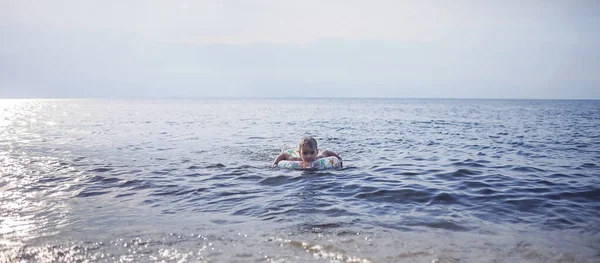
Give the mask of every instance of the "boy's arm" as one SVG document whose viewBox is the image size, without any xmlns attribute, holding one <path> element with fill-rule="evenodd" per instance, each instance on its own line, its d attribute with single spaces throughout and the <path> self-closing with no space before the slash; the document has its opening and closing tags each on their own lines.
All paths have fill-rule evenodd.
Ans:
<svg viewBox="0 0 600 263">
<path fill-rule="evenodd" d="M 283 160 L 289 160 L 291 159 L 291 155 L 290 155 L 286 153 L 281 153 L 274 161 L 272 165 L 273 166 L 277 166 L 278 163 Z"/>
</svg>

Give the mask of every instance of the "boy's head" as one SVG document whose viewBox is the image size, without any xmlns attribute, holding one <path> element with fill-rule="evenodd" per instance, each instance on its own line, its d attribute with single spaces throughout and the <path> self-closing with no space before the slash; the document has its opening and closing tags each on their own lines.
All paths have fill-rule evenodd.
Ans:
<svg viewBox="0 0 600 263">
<path fill-rule="evenodd" d="M 311 162 L 315 161 L 318 154 L 317 141 L 312 137 L 305 137 L 300 140 L 299 145 L 299 154 L 302 160 L 306 162 Z"/>
</svg>

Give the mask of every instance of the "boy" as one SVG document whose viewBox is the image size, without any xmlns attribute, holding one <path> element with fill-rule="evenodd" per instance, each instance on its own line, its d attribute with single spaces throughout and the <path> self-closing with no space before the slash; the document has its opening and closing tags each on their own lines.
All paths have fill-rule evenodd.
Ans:
<svg viewBox="0 0 600 263">
<path fill-rule="evenodd" d="M 273 166 L 277 166 L 278 163 L 283 160 L 295 161 L 312 162 L 316 161 L 318 159 L 327 157 L 334 156 L 339 159 L 341 164 L 343 165 L 341 157 L 337 154 L 333 152 L 326 150 L 319 153 L 317 146 L 317 141 L 312 137 L 305 137 L 300 140 L 298 148 L 298 156 L 300 157 L 295 157 L 287 153 L 282 153 L 277 157 L 273 163 Z"/>
</svg>

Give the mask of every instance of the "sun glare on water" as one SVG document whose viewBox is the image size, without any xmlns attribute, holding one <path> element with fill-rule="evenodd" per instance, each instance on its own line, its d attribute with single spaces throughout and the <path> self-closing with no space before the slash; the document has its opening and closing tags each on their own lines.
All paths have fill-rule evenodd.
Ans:
<svg viewBox="0 0 600 263">
<path fill-rule="evenodd" d="M 4 127 L 9 125 L 13 121 L 15 116 L 25 104 L 33 100 L 17 99 L 0 99 L 0 127 Z"/>
</svg>

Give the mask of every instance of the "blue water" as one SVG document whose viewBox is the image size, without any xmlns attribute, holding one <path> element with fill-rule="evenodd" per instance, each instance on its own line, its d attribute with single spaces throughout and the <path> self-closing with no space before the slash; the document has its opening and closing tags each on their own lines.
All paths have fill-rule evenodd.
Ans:
<svg viewBox="0 0 600 263">
<path fill-rule="evenodd" d="M 600 101 L 474 100 L 328 99 L 275 99 L 211 100 L 0 100 L 0 262 L 460 262 L 600 262 Z M 321 149 L 334 151 L 343 156 L 345 169 L 324 171 L 292 171 L 269 167 L 281 149 L 294 146 L 302 136 L 315 136 Z"/>
</svg>

